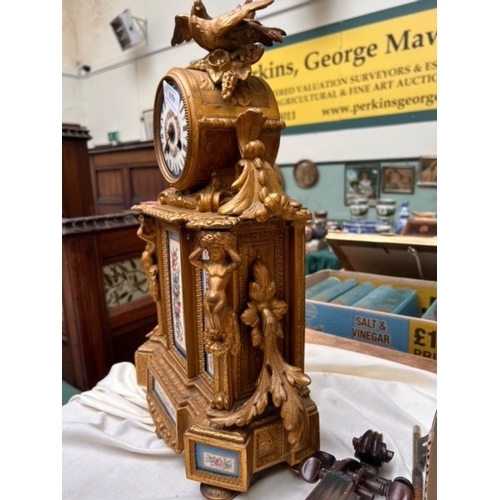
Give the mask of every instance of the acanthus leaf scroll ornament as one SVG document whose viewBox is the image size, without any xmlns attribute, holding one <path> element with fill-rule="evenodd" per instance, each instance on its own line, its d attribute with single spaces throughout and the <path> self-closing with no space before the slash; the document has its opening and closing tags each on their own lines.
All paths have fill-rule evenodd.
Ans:
<svg viewBox="0 0 500 500">
<path fill-rule="evenodd" d="M 222 203 L 232 196 L 232 192 L 223 186 L 217 173 L 215 170 L 211 175 L 210 183 L 205 187 L 198 191 L 193 193 L 185 193 L 177 191 L 175 188 L 168 188 L 159 194 L 158 201 L 160 204 L 195 210 L 199 212 L 216 212 Z"/>
<path fill-rule="evenodd" d="M 252 300 L 241 316 L 241 320 L 252 328 L 251 332 L 252 344 L 263 351 L 263 365 L 256 384 L 256 389 L 253 395 L 232 413 L 212 410 L 207 413 L 213 424 L 229 427 L 233 425 L 242 426 L 249 423 L 257 416 L 263 413 L 268 405 L 270 395 L 274 407 L 281 407 L 280 415 L 285 429 L 288 433 L 288 441 L 294 450 L 299 449 L 307 439 L 309 426 L 306 404 L 300 393 L 301 389 L 309 385 L 312 380 L 298 368 L 287 363 L 283 358 L 278 348 L 277 339 L 284 335 L 280 320 L 287 313 L 288 305 L 275 296 L 276 288 L 274 281 L 270 277 L 269 270 L 258 255 L 252 267 L 255 280 L 250 283 L 249 295 Z"/>
<path fill-rule="evenodd" d="M 201 0 L 194 0 L 191 10 L 190 15 L 176 15 L 174 31 L 171 42 L 172 46 L 193 40 L 202 48 L 210 52 L 206 57 L 192 64 L 189 68 L 206 71 L 215 84 L 222 83 L 222 91 L 223 99 L 227 101 L 231 99 L 233 91 L 240 80 L 246 80 L 251 73 L 251 66 L 257 62 L 262 57 L 264 50 L 262 46 L 272 46 L 274 42 L 282 42 L 286 34 L 281 28 L 267 27 L 254 19 L 256 11 L 263 9 L 272 4 L 275 0 L 246 0 L 243 5 L 239 5 L 234 9 L 213 18 L 208 14 L 206 8 Z"/>
<path fill-rule="evenodd" d="M 230 187 L 238 192 L 233 198 L 222 205 L 218 210 L 219 215 L 237 215 L 242 219 L 253 219 L 262 222 L 274 216 L 287 220 L 295 219 L 299 215 L 309 216 L 309 212 L 303 208 L 300 202 L 290 199 L 282 187 L 280 174 L 276 169 L 263 159 L 265 148 L 263 142 L 257 139 L 260 131 L 267 118 L 261 110 L 255 108 L 251 108 L 240 114 L 236 121 L 236 133 L 239 147 L 242 158 L 236 165 L 237 178 Z"/>
</svg>

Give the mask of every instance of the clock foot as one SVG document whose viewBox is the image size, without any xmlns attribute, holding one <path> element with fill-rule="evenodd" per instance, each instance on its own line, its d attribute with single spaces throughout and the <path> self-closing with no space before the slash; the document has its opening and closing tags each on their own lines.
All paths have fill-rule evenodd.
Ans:
<svg viewBox="0 0 500 500">
<path fill-rule="evenodd" d="M 237 496 L 238 492 L 219 487 L 209 485 L 202 483 L 200 485 L 200 491 L 204 497 L 210 500 L 228 500 L 232 499 Z"/>
</svg>

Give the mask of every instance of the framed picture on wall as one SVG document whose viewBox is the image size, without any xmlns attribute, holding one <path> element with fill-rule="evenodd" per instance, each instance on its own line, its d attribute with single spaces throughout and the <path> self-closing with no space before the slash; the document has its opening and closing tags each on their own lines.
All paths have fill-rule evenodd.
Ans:
<svg viewBox="0 0 500 500">
<path fill-rule="evenodd" d="M 145 134 L 145 139 L 148 140 L 153 140 L 154 138 L 153 125 L 153 109 L 149 110 L 147 110 L 142 113 L 142 120 L 144 124 Z"/>
<path fill-rule="evenodd" d="M 421 186 L 437 187 L 437 156 L 428 156 L 419 158 L 418 175 L 418 185 Z"/>
<path fill-rule="evenodd" d="M 346 164 L 345 168 L 344 183 L 344 187 L 345 197 L 344 201 L 345 205 L 349 205 L 355 200 L 359 198 L 367 198 L 370 206 L 375 206 L 377 198 L 379 197 L 379 164 Z"/>
<path fill-rule="evenodd" d="M 415 181 L 415 170 L 413 166 L 382 166 L 381 187 L 382 193 L 390 193 L 413 194 Z"/>
</svg>

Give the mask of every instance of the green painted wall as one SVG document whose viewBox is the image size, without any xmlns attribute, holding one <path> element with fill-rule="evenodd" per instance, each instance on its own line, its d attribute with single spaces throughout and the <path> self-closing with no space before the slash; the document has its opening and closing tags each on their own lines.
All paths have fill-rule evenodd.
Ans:
<svg viewBox="0 0 500 500">
<path fill-rule="evenodd" d="M 341 221 L 350 219 L 349 207 L 344 204 L 344 185 L 345 163 L 324 163 L 318 164 L 319 178 L 317 184 L 307 189 L 298 187 L 294 179 L 294 165 L 280 165 L 285 191 L 291 198 L 300 202 L 312 212 L 319 210 L 327 210 L 329 220 Z M 397 214 L 403 200 L 410 200 L 410 210 L 421 212 L 437 212 L 437 187 L 419 186 L 415 183 L 414 194 L 389 194 L 381 193 L 379 197 L 396 199 L 397 205 Z M 399 161 L 393 160 L 389 161 L 375 160 L 384 165 L 395 165 L 402 166 L 413 165 L 417 173 L 418 159 L 414 161 Z M 369 209 L 368 219 L 375 220 L 376 216 L 375 207 Z"/>
</svg>

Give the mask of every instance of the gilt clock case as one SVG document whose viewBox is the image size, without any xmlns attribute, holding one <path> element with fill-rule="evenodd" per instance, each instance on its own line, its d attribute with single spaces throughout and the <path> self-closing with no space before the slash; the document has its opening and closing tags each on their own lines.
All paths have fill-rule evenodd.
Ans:
<svg viewBox="0 0 500 500">
<path fill-rule="evenodd" d="M 168 182 L 179 191 L 196 190 L 209 182 L 213 172 L 217 172 L 221 181 L 231 183 L 234 179 L 234 166 L 241 158 L 235 131 L 236 118 L 248 109 L 254 107 L 262 110 L 267 118 L 258 137 L 265 145 L 264 159 L 273 165 L 278 153 L 281 130 L 286 126 L 280 117 L 276 100 L 270 87 L 262 78 L 251 76 L 237 86 L 229 103 L 223 100 L 220 90 L 211 80 L 207 73 L 195 70 L 180 68 L 173 68 L 160 80 L 155 96 L 153 121 L 155 152 L 160 170 Z M 172 106 L 165 94 L 165 89 L 178 94 L 178 103 Z"/>
</svg>

